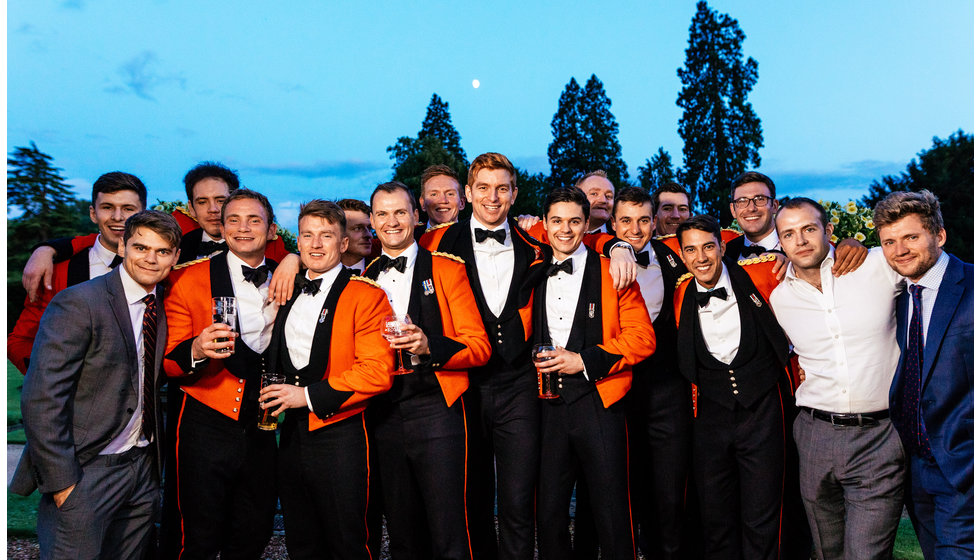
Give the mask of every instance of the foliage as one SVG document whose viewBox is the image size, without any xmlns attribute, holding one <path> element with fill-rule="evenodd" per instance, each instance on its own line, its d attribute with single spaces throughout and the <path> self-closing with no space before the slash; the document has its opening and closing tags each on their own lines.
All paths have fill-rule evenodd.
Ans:
<svg viewBox="0 0 980 560">
<path fill-rule="evenodd" d="M 853 238 L 868 247 L 880 246 L 880 242 L 872 220 L 873 214 L 872 209 L 865 206 L 860 206 L 854 201 L 849 201 L 843 205 L 835 201 L 826 201 L 820 200 L 819 202 L 827 211 L 829 222 L 834 225 L 831 241 L 836 244 L 842 239 Z"/>
<path fill-rule="evenodd" d="M 675 172 L 672 167 L 671 155 L 661 146 L 655 156 L 647 159 L 644 165 L 638 168 L 638 180 L 641 188 L 647 191 L 651 194 L 664 183 L 675 180 Z"/>
<path fill-rule="evenodd" d="M 678 131 L 684 142 L 684 171 L 680 180 L 688 188 L 701 211 L 712 215 L 721 216 L 728 214 L 729 187 L 734 178 L 746 169 L 747 164 L 757 167 L 762 163 L 758 151 L 763 145 L 761 122 L 746 98 L 758 79 L 758 64 L 752 57 L 743 60 L 742 46 L 745 36 L 735 19 L 711 9 L 704 0 L 697 3 L 697 10 L 689 29 L 689 40 L 684 67 L 677 70 L 683 86 L 677 98 L 677 105 L 683 109 Z"/>
<path fill-rule="evenodd" d="M 540 216 L 542 205 L 547 194 L 552 187 L 543 173 L 532 174 L 525 170 L 517 167 L 517 181 L 518 195 L 509 213 L 511 216 L 528 215 Z"/>
<path fill-rule="evenodd" d="M 910 161 L 905 171 L 897 175 L 887 175 L 873 182 L 868 193 L 861 202 L 871 208 L 888 194 L 897 191 L 916 191 L 927 189 L 934 193 L 940 200 L 947 236 L 945 250 L 968 262 L 973 262 L 974 208 L 974 136 L 959 130 L 945 139 L 933 138 L 931 148 L 920 151 L 915 159 Z"/>
<path fill-rule="evenodd" d="M 31 229 L 37 233 L 39 240 L 46 240 L 57 234 L 60 226 L 68 229 L 75 198 L 64 178 L 60 173 L 61 169 L 51 165 L 52 157 L 40 151 L 32 140 L 29 147 L 15 147 L 8 158 L 7 200 L 9 205 L 18 207 L 24 212 L 17 220 L 31 224 Z"/>
<path fill-rule="evenodd" d="M 163 211 L 171 214 L 178 210 L 183 211 L 187 210 L 186 202 L 182 201 L 165 201 L 158 199 L 152 207 L 153 209 Z M 282 239 L 288 252 L 296 252 L 298 249 L 295 235 L 280 224 L 277 224 L 277 233 Z"/>
<path fill-rule="evenodd" d="M 386 149 L 390 158 L 394 160 L 392 180 L 401 181 L 411 188 L 417 197 L 421 191 L 420 177 L 423 171 L 431 165 L 444 164 L 455 170 L 461 184 L 465 183 L 466 170 L 469 165 L 465 153 L 460 144 L 460 135 L 452 124 L 447 102 L 442 101 L 438 94 L 433 94 L 420 130 L 416 137 L 403 136 L 398 138 L 394 144 Z"/>
<path fill-rule="evenodd" d="M 551 122 L 553 140 L 547 150 L 552 173 L 548 179 L 552 187 L 571 186 L 579 175 L 596 170 L 604 170 L 613 184 L 618 188 L 627 186 L 628 171 L 621 154 L 621 146 L 618 140 L 619 125 L 610 110 L 611 102 L 604 89 L 602 82 L 593 74 L 582 89 L 573 76 L 559 98 L 558 108 Z"/>
</svg>

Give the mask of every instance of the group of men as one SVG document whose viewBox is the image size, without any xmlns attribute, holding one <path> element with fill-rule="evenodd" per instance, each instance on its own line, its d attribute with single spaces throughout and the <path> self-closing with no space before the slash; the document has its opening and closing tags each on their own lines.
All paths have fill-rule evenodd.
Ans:
<svg viewBox="0 0 980 560">
<path fill-rule="evenodd" d="M 891 194 L 874 211 L 882 247 L 868 251 L 851 239 L 832 245 L 833 226 L 821 204 L 801 197 L 779 203 L 770 178 L 748 171 L 732 184 L 730 210 L 744 234 L 721 229 L 714 217 L 692 214 L 690 196 L 679 184 L 666 183 L 652 195 L 634 186 L 616 192 L 601 170 L 546 195 L 540 217 L 509 215 L 518 192 L 516 170 L 504 155 L 490 152 L 475 158 L 463 185 L 448 166 L 426 169 L 419 198 L 398 181 L 379 185 L 368 200 L 311 200 L 300 207 L 296 256 L 284 250 L 267 197 L 239 185 L 235 173 L 219 164 L 203 163 L 186 174 L 187 213 L 146 210 L 146 187 L 132 174 L 109 172 L 94 183 L 90 216 L 100 232 L 39 247 L 24 274 L 31 296 L 8 341 L 9 358 L 25 374 L 23 408 L 28 444 L 10 488 L 19 493 L 42 492 L 37 529 L 43 557 L 259 558 L 272 533 L 277 498 L 282 506 L 289 557 L 377 558 L 384 515 L 392 558 L 533 558 L 634 558 L 638 547 L 655 558 L 808 558 L 814 545 L 820 558 L 889 558 L 903 504 L 908 506 L 926 558 L 973 557 L 973 267 L 942 251 L 945 235 L 938 201 L 928 192 Z M 211 297 L 237 298 L 237 324 L 213 322 Z M 256 425 L 265 410 L 282 416 L 278 437 Z M 386 341 L 384 324 L 407 315 L 411 324 Z M 539 399 L 539 385 L 546 376 L 555 376 L 555 399 Z M 568 527 L 573 488 L 577 497 L 574 543 Z M 166 425 L 157 388 L 168 381 Z M 286 381 L 262 386 L 263 373 L 279 373 Z M 165 480 L 162 515 L 158 515 L 160 477 Z M 396 354 L 411 373 L 395 375 Z"/>
</svg>

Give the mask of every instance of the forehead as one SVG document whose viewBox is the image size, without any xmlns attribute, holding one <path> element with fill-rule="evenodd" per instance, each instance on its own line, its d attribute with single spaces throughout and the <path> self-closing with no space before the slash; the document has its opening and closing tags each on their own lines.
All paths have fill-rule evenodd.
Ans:
<svg viewBox="0 0 980 560">
<path fill-rule="evenodd" d="M 166 249 L 172 249 L 176 247 L 155 231 L 146 227 L 137 227 L 133 232 L 126 244 L 128 246 L 134 244 L 138 244 L 155 250 Z"/>
<path fill-rule="evenodd" d="M 695 229 L 689 229 L 682 232 L 681 239 L 679 239 L 682 246 L 700 246 L 712 243 L 718 243 L 718 242 L 713 233 Z"/>
<path fill-rule="evenodd" d="M 635 218 L 647 216 L 652 218 L 653 214 L 651 202 L 636 203 L 623 201 L 618 203 L 615 208 L 615 213 L 617 217 L 631 217 Z"/>
<path fill-rule="evenodd" d="M 659 202 L 661 208 L 664 206 L 688 206 L 689 204 L 688 198 L 686 194 L 682 193 L 668 192 L 660 193 Z"/>
<path fill-rule="evenodd" d="M 194 199 L 202 197 L 227 197 L 230 193 L 230 188 L 226 182 L 217 178 L 210 177 L 201 180 L 194 184 L 192 191 Z"/>
<path fill-rule="evenodd" d="M 879 236 L 884 237 L 888 237 L 913 233 L 928 233 L 926 229 L 924 220 L 919 214 L 909 214 L 890 224 L 882 226 L 879 230 Z"/>
<path fill-rule="evenodd" d="M 820 222 L 820 215 L 818 211 L 808 204 L 802 206 L 793 208 L 783 208 L 777 213 L 775 218 L 777 229 L 791 227 L 795 225 L 800 225 Z"/>
<path fill-rule="evenodd" d="M 444 175 L 438 175 L 431 178 L 422 185 L 422 193 L 423 195 L 428 191 L 459 190 L 459 184 L 457 180 L 451 177 Z"/>
<path fill-rule="evenodd" d="M 584 219 L 585 215 L 582 206 L 574 202 L 558 202 L 551 205 L 548 211 L 547 218 L 555 217 L 569 219 L 577 217 Z"/>
<path fill-rule="evenodd" d="M 588 194 L 606 193 L 604 192 L 612 193 L 614 189 L 612 184 L 608 179 L 597 176 L 593 176 L 588 178 L 579 185 L 580 190 Z"/>
<path fill-rule="evenodd" d="M 110 193 L 101 192 L 97 193 L 93 206 L 97 206 L 103 204 L 126 205 L 128 204 L 140 207 L 142 206 L 139 196 L 134 190 L 122 190 Z"/>
<path fill-rule="evenodd" d="M 333 223 L 323 217 L 312 215 L 306 215 L 299 220 L 298 229 L 302 232 L 318 232 L 331 231 L 339 235 L 340 231 L 340 227 L 339 223 Z"/>
<path fill-rule="evenodd" d="M 412 209 L 412 200 L 407 192 L 399 188 L 395 192 L 379 191 L 375 193 L 372 203 L 372 211 L 382 210 L 392 210 L 406 208 Z"/>
<path fill-rule="evenodd" d="M 252 198 L 234 199 L 226 204 L 224 213 L 226 218 L 230 216 L 258 216 L 267 220 L 266 210 L 260 201 Z"/>
<path fill-rule="evenodd" d="M 361 211 L 355 210 L 348 210 L 344 210 L 345 217 L 348 223 L 365 221 L 369 220 L 369 215 Z"/>
<path fill-rule="evenodd" d="M 475 173 L 475 184 L 505 185 L 510 186 L 513 180 L 513 177 L 509 171 L 501 168 L 496 169 L 482 168 Z"/>
<path fill-rule="evenodd" d="M 745 197 L 749 198 L 760 195 L 770 196 L 770 192 L 765 183 L 759 182 L 751 182 L 738 186 L 734 191 L 734 198 L 738 198 Z"/>
</svg>

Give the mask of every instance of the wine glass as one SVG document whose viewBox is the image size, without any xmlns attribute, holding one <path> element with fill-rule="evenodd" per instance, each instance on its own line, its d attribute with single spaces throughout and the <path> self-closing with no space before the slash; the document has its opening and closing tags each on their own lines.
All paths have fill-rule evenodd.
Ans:
<svg viewBox="0 0 980 560">
<path fill-rule="evenodd" d="M 406 332 L 407 326 L 412 324 L 410 317 L 406 314 L 386 315 L 381 328 L 381 333 L 384 338 L 390 342 L 394 339 L 403 336 Z M 405 368 L 402 359 L 402 352 L 399 348 L 396 353 L 398 367 L 393 373 L 397 375 L 406 374 L 412 371 Z"/>
<path fill-rule="evenodd" d="M 214 323 L 220 323 L 227 324 L 232 331 L 236 331 L 237 307 L 237 299 L 234 297 L 212 297 L 212 318 Z M 232 352 L 232 348 L 222 348 L 215 351 L 219 353 L 228 353 Z M 214 340 L 217 342 L 225 342 L 229 339 L 224 337 Z"/>
</svg>

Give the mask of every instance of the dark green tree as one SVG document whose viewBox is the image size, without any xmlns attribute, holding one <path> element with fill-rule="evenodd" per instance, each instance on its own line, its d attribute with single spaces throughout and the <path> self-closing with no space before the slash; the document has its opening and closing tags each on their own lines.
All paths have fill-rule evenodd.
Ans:
<svg viewBox="0 0 980 560">
<path fill-rule="evenodd" d="M 684 170 L 680 181 L 688 187 L 701 211 L 724 217 L 728 212 L 729 187 L 733 179 L 750 165 L 757 168 L 761 163 L 759 150 L 763 145 L 761 121 L 746 98 L 758 79 L 758 63 L 752 58 L 743 59 L 742 46 L 745 35 L 734 18 L 711 9 L 705 1 L 700 1 L 689 29 L 689 40 L 684 67 L 677 69 L 682 85 L 676 104 L 683 109 L 678 131 L 684 142 Z"/>
<path fill-rule="evenodd" d="M 604 89 L 602 82 L 593 74 L 582 89 L 573 77 L 560 96 L 558 109 L 552 120 L 553 140 L 548 149 L 548 153 L 551 170 L 549 181 L 553 187 L 571 186 L 579 175 L 598 169 L 606 170 L 611 182 L 618 188 L 627 185 L 628 171 L 621 154 L 621 146 L 618 140 L 619 126 L 610 109 L 611 102 Z"/>
<path fill-rule="evenodd" d="M 671 155 L 661 146 L 653 157 L 647 159 L 644 165 L 638 168 L 638 179 L 641 187 L 652 194 L 658 187 L 664 183 L 675 179 L 675 172 L 672 166 Z"/>
<path fill-rule="evenodd" d="M 15 147 L 8 158 L 8 173 L 7 196 L 8 205 L 17 207 L 23 211 L 22 215 L 15 219 L 23 228 L 22 233 L 30 232 L 34 241 L 42 241 L 65 233 L 74 234 L 75 216 L 75 197 L 58 168 L 53 165 L 51 156 L 40 151 L 32 140 L 29 147 Z"/>
<path fill-rule="evenodd" d="M 465 153 L 460 144 L 460 135 L 452 124 L 447 102 L 442 101 L 438 94 L 433 94 L 420 130 L 416 137 L 403 136 L 398 138 L 395 144 L 386 148 L 390 158 L 394 160 L 393 167 L 394 171 L 392 179 L 406 183 L 418 196 L 421 187 L 420 182 L 421 173 L 430 165 L 445 164 L 457 171 L 457 175 L 465 180 L 465 174 L 468 164 Z"/>
<path fill-rule="evenodd" d="M 543 202 L 547 194 L 552 189 L 551 185 L 543 173 L 532 173 L 517 167 L 517 181 L 518 195 L 510 211 L 511 216 L 527 215 L 540 216 Z"/>
<path fill-rule="evenodd" d="M 861 204 L 871 208 L 889 193 L 896 191 L 917 191 L 925 189 L 934 193 L 940 200 L 947 237 L 945 250 L 968 262 L 973 262 L 974 206 L 974 136 L 959 130 L 945 139 L 933 138 L 931 147 L 918 152 L 917 158 L 910 161 L 905 171 L 897 175 L 887 175 L 872 183 L 867 196 L 863 197 Z"/>
</svg>

